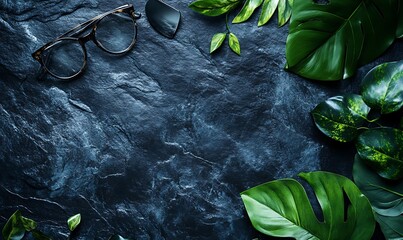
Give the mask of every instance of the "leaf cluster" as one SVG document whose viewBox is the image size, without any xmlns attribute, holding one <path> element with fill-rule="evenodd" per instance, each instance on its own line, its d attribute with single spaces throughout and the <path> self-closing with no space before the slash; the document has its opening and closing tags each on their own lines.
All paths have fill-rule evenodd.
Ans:
<svg viewBox="0 0 403 240">
<path fill-rule="evenodd" d="M 403 61 L 382 64 L 374 68 L 364 77 L 361 90 L 361 95 L 351 94 L 347 94 L 340 96 L 332 97 L 316 106 L 312 111 L 312 115 L 316 125 L 321 132 L 333 139 L 340 142 L 348 142 L 355 141 L 357 150 L 360 157 L 381 176 L 388 179 L 393 180 L 399 179 L 403 177 L 403 137 L 403 131 L 398 129 L 381 126 L 378 122 L 379 118 L 373 119 L 367 119 L 371 112 L 386 114 L 396 112 L 402 108 L 403 104 Z M 381 127 L 372 129 L 368 129 L 368 125 L 376 123 Z"/>
<path fill-rule="evenodd" d="M 361 95 L 349 94 L 330 98 L 324 102 L 320 103 L 312 112 L 315 123 L 319 130 L 329 137 L 340 142 L 348 142 L 355 141 L 357 151 L 353 171 L 354 180 L 363 193 L 367 196 L 371 203 L 377 221 L 387 239 L 403 239 L 403 233 L 403 147 L 402 115 L 400 124 L 401 129 L 381 126 L 378 121 L 382 115 L 399 112 L 403 105 L 403 61 L 380 64 L 371 70 L 363 79 L 361 90 Z M 377 113 L 381 116 L 371 120 L 367 118 L 372 111 Z M 377 128 L 367 128 L 372 124 L 378 124 Z"/>
<path fill-rule="evenodd" d="M 27 233 L 31 233 L 33 238 L 36 240 L 52 240 L 52 238 L 37 229 L 37 224 L 34 220 L 24 217 L 18 209 L 14 214 L 12 214 L 3 228 L 2 233 L 2 240 L 22 240 Z M 81 221 L 81 214 L 77 214 L 67 219 L 67 225 L 71 234 L 80 225 Z M 129 240 L 117 234 L 111 236 L 108 240 Z"/>
<path fill-rule="evenodd" d="M 242 8 L 233 20 L 232 23 L 241 23 L 247 21 L 252 15 L 256 9 L 263 5 L 257 26 L 262 26 L 270 20 L 277 8 L 278 10 L 278 22 L 279 26 L 283 26 L 290 19 L 293 2 L 293 0 L 246 0 Z M 191 9 L 201 14 L 212 17 L 227 14 L 238 7 L 244 0 L 197 0 L 188 5 Z M 210 54 L 215 51 L 221 46 L 227 35 L 229 35 L 229 45 L 232 51 L 239 55 L 240 55 L 240 45 L 238 39 L 234 34 L 230 32 L 228 24 L 228 18 L 226 21 L 227 33 L 217 33 L 212 37 L 210 47 Z"/>
</svg>

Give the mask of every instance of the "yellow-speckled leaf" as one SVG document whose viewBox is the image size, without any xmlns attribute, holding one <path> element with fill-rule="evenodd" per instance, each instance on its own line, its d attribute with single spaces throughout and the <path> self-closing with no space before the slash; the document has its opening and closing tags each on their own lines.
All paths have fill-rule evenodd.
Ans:
<svg viewBox="0 0 403 240">
<path fill-rule="evenodd" d="M 383 114 L 385 114 L 397 111 L 402 108 L 403 104 L 403 60 L 398 62 L 394 62 L 384 63 L 375 67 L 365 76 L 362 85 L 362 96 L 365 103 L 372 108 L 379 110 Z"/>
<path fill-rule="evenodd" d="M 374 129 L 371 129 L 364 132 L 358 137 L 356 145 L 359 156 L 381 176 L 385 178 L 395 180 L 403 177 L 403 131 L 392 128 L 378 128 Z"/>
<path fill-rule="evenodd" d="M 316 106 L 312 112 L 313 117 L 316 125 L 324 134 L 339 142 L 348 142 L 354 140 L 358 134 L 358 128 L 363 126 L 366 121 L 367 116 L 370 110 L 370 108 L 365 104 L 360 95 L 350 94 L 346 94 L 348 95 L 332 97 Z"/>
</svg>

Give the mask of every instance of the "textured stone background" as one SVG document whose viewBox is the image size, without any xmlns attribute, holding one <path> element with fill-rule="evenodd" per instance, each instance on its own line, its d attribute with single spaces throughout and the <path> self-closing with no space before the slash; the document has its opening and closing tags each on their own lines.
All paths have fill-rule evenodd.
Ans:
<svg viewBox="0 0 403 240">
<path fill-rule="evenodd" d="M 182 21 L 175 39 L 169 40 L 159 35 L 152 29 L 144 16 L 138 21 L 139 29 L 138 43 L 131 53 L 121 57 L 109 56 L 91 43 L 86 44 L 89 55 L 88 67 L 83 77 L 68 83 L 58 83 L 48 79 L 39 83 L 36 79 L 39 64 L 32 59 L 30 54 L 40 46 L 79 23 L 96 15 L 126 3 L 122 1 L 73 0 L 69 1 L 0 0 L 0 7 L 0 204 L 0 227 L 16 208 L 38 221 L 41 229 L 59 239 L 68 233 L 65 223 L 66 218 L 78 212 L 84 215 L 77 239 L 105 239 L 114 232 L 136 239 L 250 239 L 263 236 L 253 230 L 238 193 L 248 188 L 270 180 L 294 176 L 302 171 L 328 170 L 351 177 L 354 147 L 338 144 L 321 135 L 314 125 L 309 113 L 315 105 L 331 96 L 347 92 L 358 92 L 360 80 L 369 69 L 382 62 L 402 59 L 403 41 L 397 42 L 380 58 L 359 70 L 355 78 L 335 83 L 321 83 L 305 80 L 284 70 L 287 27 L 278 29 L 275 20 L 262 28 L 257 27 L 257 13 L 247 24 L 233 25 L 231 30 L 239 37 L 243 56 L 238 57 L 226 46 L 215 55 L 208 54 L 210 39 L 214 33 L 225 30 L 224 18 L 206 18 L 191 11 L 187 6 L 191 1 L 168 1 L 182 12 Z M 145 0 L 133 2 L 138 11 L 144 13 Z"/>
</svg>

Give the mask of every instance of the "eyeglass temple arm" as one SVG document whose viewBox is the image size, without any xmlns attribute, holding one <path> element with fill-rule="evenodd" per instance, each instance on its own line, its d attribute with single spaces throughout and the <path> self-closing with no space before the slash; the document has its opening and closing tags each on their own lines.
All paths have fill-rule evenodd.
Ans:
<svg viewBox="0 0 403 240">
<path fill-rule="evenodd" d="M 107 15 L 117 11 L 131 6 L 131 4 L 126 4 L 119 7 L 104 13 L 97 16 L 81 24 L 80 24 L 67 32 L 58 37 L 59 38 L 65 37 L 68 36 L 72 37 L 80 34 L 86 30 L 90 27 L 98 20 L 102 18 Z M 140 14 L 135 13 L 135 17 L 140 17 Z"/>
</svg>

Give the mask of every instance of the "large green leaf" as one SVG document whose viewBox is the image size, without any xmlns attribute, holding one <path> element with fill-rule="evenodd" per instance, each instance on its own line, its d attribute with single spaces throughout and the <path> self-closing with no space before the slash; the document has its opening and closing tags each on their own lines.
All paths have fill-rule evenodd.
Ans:
<svg viewBox="0 0 403 240">
<path fill-rule="evenodd" d="M 246 1 L 243 7 L 236 17 L 233 19 L 232 23 L 240 23 L 245 21 L 249 19 L 252 14 L 255 10 L 257 8 L 262 4 L 263 0 L 246 0 Z"/>
<path fill-rule="evenodd" d="M 208 16 L 218 16 L 226 13 L 232 10 L 238 6 L 242 1 L 243 0 L 197 0 L 193 2 L 189 5 L 191 9 L 201 14 Z"/>
<path fill-rule="evenodd" d="M 354 74 L 358 66 L 370 62 L 386 50 L 395 39 L 399 13 L 399 0 L 332 0 L 327 4 L 316 4 L 311 0 L 294 1 L 289 33 L 286 46 L 287 69 L 304 77 L 319 80 L 337 80 L 350 77 Z"/>
<path fill-rule="evenodd" d="M 362 96 L 365 103 L 372 108 L 380 110 L 382 114 L 385 114 L 397 111 L 403 106 L 403 61 L 396 62 L 384 63 L 373 68 L 364 78 L 362 85 Z"/>
<path fill-rule="evenodd" d="M 332 97 L 316 106 L 313 110 L 312 113 L 316 126 L 326 135 L 337 141 L 344 142 L 348 142 L 353 140 L 357 137 L 359 128 L 363 126 L 370 109 L 363 101 L 360 95 L 350 94 L 346 94 L 348 95 Z"/>
<path fill-rule="evenodd" d="M 297 239 L 338 239 L 361 240 L 370 239 L 374 230 L 375 222 L 371 207 L 368 200 L 359 190 L 352 181 L 340 175 L 326 172 L 312 172 L 310 173 L 300 173 L 299 176 L 308 182 L 312 187 L 323 212 L 324 222 L 319 221 L 315 215 L 306 193 L 301 184 L 292 179 L 277 180 L 263 184 L 242 192 L 241 196 L 252 224 L 259 231 L 270 236 L 285 237 L 293 237 Z M 345 205 L 348 201 L 349 205 Z"/>
<path fill-rule="evenodd" d="M 2 230 L 2 236 L 3 240 L 19 240 L 23 238 L 25 234 L 25 228 L 23 222 L 21 221 L 22 215 L 21 217 L 21 213 L 18 209 L 8 220 Z"/>
<path fill-rule="evenodd" d="M 353 168 L 353 176 L 356 184 L 362 192 L 369 200 L 374 210 L 376 218 L 381 227 L 386 239 L 399 239 L 403 238 L 403 180 L 396 182 L 391 182 L 384 179 L 372 171 L 369 167 L 365 165 L 357 153 Z"/>
<path fill-rule="evenodd" d="M 385 178 L 395 180 L 403 177 L 403 131 L 392 128 L 377 128 L 368 130 L 359 135 L 356 145 L 359 156 L 381 176 Z"/>
</svg>

